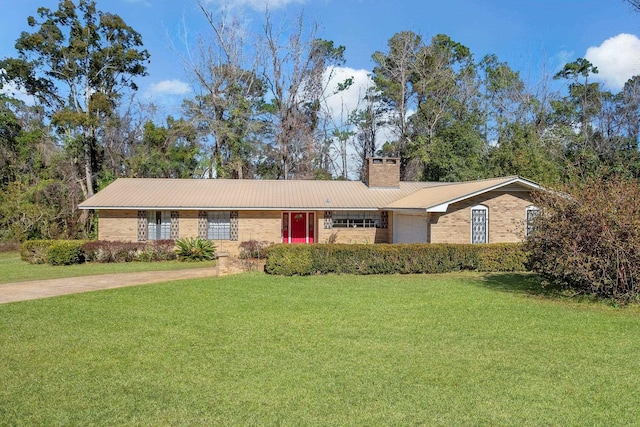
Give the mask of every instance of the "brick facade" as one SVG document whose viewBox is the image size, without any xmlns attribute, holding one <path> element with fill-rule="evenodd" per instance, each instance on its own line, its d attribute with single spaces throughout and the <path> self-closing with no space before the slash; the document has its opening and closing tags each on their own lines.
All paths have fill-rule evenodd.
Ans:
<svg viewBox="0 0 640 427">
<path fill-rule="evenodd" d="M 532 204 L 530 193 L 526 191 L 494 191 L 456 203 L 450 206 L 448 212 L 442 214 L 434 213 L 430 214 L 430 243 L 471 243 L 471 208 L 476 205 L 482 205 L 488 207 L 488 243 L 501 243 L 518 242 L 524 239 L 526 208 Z"/>
<path fill-rule="evenodd" d="M 98 216 L 98 240 L 123 241 L 136 241 L 138 236 L 137 231 L 138 219 L 137 210 L 100 210 Z"/>
<path fill-rule="evenodd" d="M 526 208 L 532 204 L 530 192 L 511 189 L 507 191 L 493 191 L 451 205 L 447 213 L 429 213 L 430 222 L 429 237 L 431 243 L 471 243 L 471 206 L 482 205 L 488 208 L 488 243 L 515 242 L 520 241 L 524 238 L 526 214 Z M 238 240 L 215 240 L 218 250 L 236 256 L 239 251 L 238 245 L 243 241 L 254 240 L 278 243 L 282 242 L 282 211 L 238 211 Z M 338 243 L 393 243 L 393 212 L 388 212 L 388 228 L 324 228 L 324 211 L 314 211 L 315 242 L 326 244 L 334 233 Z M 123 241 L 137 241 L 138 210 L 100 210 L 99 215 L 98 236 L 100 240 Z M 179 237 L 198 237 L 198 210 L 179 211 Z"/>
</svg>

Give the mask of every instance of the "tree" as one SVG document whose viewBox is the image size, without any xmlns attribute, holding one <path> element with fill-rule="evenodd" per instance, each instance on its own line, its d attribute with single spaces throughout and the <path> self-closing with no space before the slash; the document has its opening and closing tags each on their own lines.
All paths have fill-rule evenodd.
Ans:
<svg viewBox="0 0 640 427">
<path fill-rule="evenodd" d="M 306 35 L 303 16 L 299 15 L 291 32 L 285 38 L 285 33 L 276 29 L 270 15 L 267 10 L 264 27 L 262 76 L 272 97 L 265 107 L 269 115 L 274 147 L 278 153 L 278 162 L 281 167 L 279 176 L 285 179 L 297 178 L 302 179 L 313 178 L 322 159 L 321 153 L 325 151 L 325 138 L 317 136 L 318 130 L 322 128 L 322 105 L 327 92 L 327 85 L 330 80 L 332 67 L 344 64 L 344 46 L 335 46 L 333 42 L 316 37 L 317 28 L 314 24 Z"/>
<path fill-rule="evenodd" d="M 627 3 L 633 7 L 636 11 L 640 11 L 640 0 L 623 0 Z"/>
<path fill-rule="evenodd" d="M 60 0 L 57 11 L 42 7 L 37 10 L 38 18 L 30 16 L 27 22 L 34 32 L 23 32 L 15 44 L 19 56 L 0 61 L 0 68 L 4 69 L 3 83 L 13 82 L 38 100 L 62 136 L 68 148 L 78 159 L 78 163 L 82 165 L 83 186 L 86 197 L 94 193 L 94 184 L 99 167 L 97 160 L 99 156 L 99 129 L 116 108 L 118 100 L 125 89 L 138 89 L 132 79 L 146 74 L 144 62 L 150 57 L 146 50 L 141 50 L 142 38 L 118 16 L 110 13 L 98 11 L 94 1 L 79 0 L 77 6 L 72 0 Z"/>
<path fill-rule="evenodd" d="M 405 31 L 395 34 L 388 42 L 388 52 L 376 52 L 371 56 L 376 65 L 373 70 L 372 78 L 383 103 L 388 106 L 387 123 L 390 127 L 396 139 L 392 142 L 393 148 L 388 146 L 387 150 L 401 157 L 401 176 L 405 178 L 406 160 L 406 150 L 410 139 L 408 118 L 411 109 L 415 109 L 416 93 L 412 86 L 414 81 L 416 64 L 419 56 L 425 47 L 421 36 L 411 31 Z"/>
<path fill-rule="evenodd" d="M 578 151 L 592 148 L 593 142 L 592 136 L 593 132 L 592 120 L 601 108 L 601 100 L 599 84 L 588 80 L 590 76 L 598 73 L 597 67 L 593 66 L 589 61 L 583 58 L 579 58 L 575 61 L 567 64 L 553 78 L 569 80 L 569 95 L 562 100 L 552 103 L 559 119 L 563 125 L 579 129 L 579 137 L 576 142 Z"/>
<path fill-rule="evenodd" d="M 194 176 L 198 163 L 199 147 L 197 141 L 197 133 L 192 124 L 182 119 L 175 119 L 171 116 L 166 119 L 166 126 L 158 126 L 149 121 L 144 124 L 144 132 L 142 140 L 130 147 L 131 152 L 125 162 L 127 175 L 131 177 L 176 178 L 190 178 Z"/>
<path fill-rule="evenodd" d="M 265 84 L 258 75 L 258 58 L 248 59 L 245 54 L 247 47 L 246 36 L 238 21 L 228 19 L 225 13 L 218 19 L 200 3 L 200 7 L 212 31 L 211 38 L 200 38 L 194 56 L 185 59 L 185 65 L 192 79 L 197 94 L 193 99 L 184 101 L 185 113 L 199 130 L 206 140 L 211 142 L 211 156 L 205 156 L 207 175 L 223 178 L 238 178 L 253 177 L 249 172 L 253 167 L 252 162 L 257 150 L 257 135 L 265 128 L 260 119 L 265 91 Z"/>
<path fill-rule="evenodd" d="M 378 150 L 378 134 L 384 123 L 382 118 L 385 114 L 385 107 L 380 101 L 380 96 L 374 87 L 369 87 L 367 90 L 363 100 L 363 107 L 351 113 L 350 121 L 355 127 L 355 136 L 352 143 L 354 150 L 355 148 L 358 163 L 356 167 L 359 172 L 359 178 L 364 179 L 365 170 L 367 158 L 375 156 Z"/>
<path fill-rule="evenodd" d="M 483 172 L 481 163 L 485 154 L 485 139 L 482 134 L 483 127 L 482 100 L 479 88 L 480 83 L 471 52 L 467 47 L 440 33 L 431 39 L 431 43 L 422 49 L 415 67 L 413 83 L 417 96 L 416 114 L 410 117 L 412 140 L 408 152 L 410 171 L 415 178 L 431 180 L 460 180 L 480 177 Z"/>
</svg>

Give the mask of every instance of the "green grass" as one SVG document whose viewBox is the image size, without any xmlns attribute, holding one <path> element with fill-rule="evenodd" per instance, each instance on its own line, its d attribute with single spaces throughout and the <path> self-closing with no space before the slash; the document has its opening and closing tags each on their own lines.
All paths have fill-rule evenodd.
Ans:
<svg viewBox="0 0 640 427">
<path fill-rule="evenodd" d="M 18 252 L 2 252 L 0 256 L 0 283 L 4 283 L 83 276 L 99 274 L 120 273 L 147 271 L 172 270 L 201 267 L 214 266 L 216 261 L 198 262 L 185 262 L 175 261 L 153 262 L 107 263 L 89 263 L 66 266 L 53 266 L 46 264 L 30 264 L 21 260 Z"/>
<path fill-rule="evenodd" d="M 640 419 L 640 315 L 637 307 L 613 308 L 605 304 L 558 299 L 538 290 L 535 276 L 523 274 L 465 274 L 417 276 L 332 276 L 293 278 L 248 274 L 128 288 L 0 305 L 0 425 L 364 425 L 635 425 Z"/>
</svg>

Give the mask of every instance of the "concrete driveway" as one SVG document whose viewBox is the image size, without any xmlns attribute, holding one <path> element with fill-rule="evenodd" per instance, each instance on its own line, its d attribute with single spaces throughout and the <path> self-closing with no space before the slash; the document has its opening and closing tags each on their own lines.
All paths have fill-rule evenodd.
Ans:
<svg viewBox="0 0 640 427">
<path fill-rule="evenodd" d="M 51 297 L 70 294 L 108 289 L 154 283 L 185 279 L 212 277 L 218 275 L 219 271 L 216 267 L 207 267 L 181 270 L 140 272 L 97 275 L 71 278 L 54 279 L 0 284 L 0 303 L 4 303 Z"/>
</svg>

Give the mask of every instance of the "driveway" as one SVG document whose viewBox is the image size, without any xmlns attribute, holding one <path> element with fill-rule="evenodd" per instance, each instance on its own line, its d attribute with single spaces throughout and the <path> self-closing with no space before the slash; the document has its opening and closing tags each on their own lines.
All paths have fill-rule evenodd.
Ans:
<svg viewBox="0 0 640 427">
<path fill-rule="evenodd" d="M 0 303 L 4 303 L 51 297 L 70 294 L 116 288 L 185 279 L 200 278 L 217 276 L 219 270 L 215 267 L 179 270 L 126 273 L 96 275 L 70 278 L 54 279 L 0 284 Z"/>
</svg>

